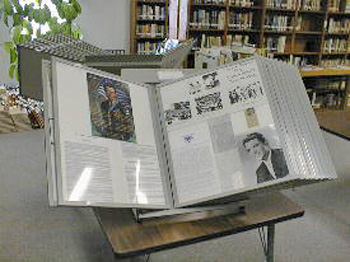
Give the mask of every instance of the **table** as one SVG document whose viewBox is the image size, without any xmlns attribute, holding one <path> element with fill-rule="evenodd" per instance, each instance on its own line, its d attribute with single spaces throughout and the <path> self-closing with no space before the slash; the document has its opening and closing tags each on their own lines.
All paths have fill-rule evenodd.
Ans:
<svg viewBox="0 0 350 262">
<path fill-rule="evenodd" d="M 273 251 L 275 224 L 302 216 L 304 213 L 304 209 L 280 193 L 270 193 L 272 194 L 258 195 L 250 198 L 245 208 L 245 213 L 239 214 L 233 214 L 216 217 L 211 217 L 198 220 L 181 222 L 164 219 L 165 220 L 150 220 L 137 223 L 130 209 L 94 208 L 95 214 L 117 257 L 127 257 L 131 256 L 149 254 L 153 252 L 198 242 L 267 226 L 267 243 L 265 253 L 268 262 L 273 262 Z"/>
<path fill-rule="evenodd" d="M 334 110 L 315 110 L 315 113 L 318 121 L 322 129 L 340 137 L 350 140 L 350 110 L 348 109 L 346 110 L 340 110 L 342 111 Z"/>
</svg>

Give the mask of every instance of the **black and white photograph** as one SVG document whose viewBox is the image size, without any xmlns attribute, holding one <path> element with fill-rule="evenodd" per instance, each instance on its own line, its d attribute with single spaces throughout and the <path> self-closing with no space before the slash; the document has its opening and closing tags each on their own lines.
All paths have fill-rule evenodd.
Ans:
<svg viewBox="0 0 350 262">
<path fill-rule="evenodd" d="M 218 73 L 216 71 L 214 72 L 203 75 L 202 76 L 202 77 L 195 80 L 194 80 L 187 85 L 189 86 L 188 93 L 191 95 L 195 95 L 207 90 L 209 90 L 219 86 L 220 85 L 220 81 L 217 78 Z"/>
<path fill-rule="evenodd" d="M 217 78 L 217 72 L 213 72 L 209 74 L 207 74 L 202 76 L 203 82 L 204 87 L 206 90 L 214 88 L 218 86 L 219 86 L 220 82 Z"/>
<path fill-rule="evenodd" d="M 190 102 L 188 101 L 183 101 L 181 102 L 175 103 L 173 104 L 171 109 L 166 110 L 164 113 L 164 117 L 167 124 L 170 125 L 174 123 L 176 121 L 180 121 L 190 119 L 192 116 L 190 106 Z"/>
<path fill-rule="evenodd" d="M 239 103 L 249 102 L 265 95 L 260 81 L 255 82 L 244 85 L 238 86 L 229 91 L 229 97 L 231 105 Z"/>
<path fill-rule="evenodd" d="M 115 80 L 102 77 L 88 73 L 87 77 L 89 92 L 90 112 L 91 116 L 92 132 L 93 136 L 99 136 L 129 142 L 136 142 L 136 136 L 129 89 L 127 84 Z"/>
<path fill-rule="evenodd" d="M 247 127 L 250 128 L 259 126 L 259 121 L 257 115 L 257 113 L 254 107 L 251 107 L 244 110 L 245 120 L 246 118 Z"/>
<path fill-rule="evenodd" d="M 244 174 L 248 174 L 246 178 L 252 184 L 256 183 L 258 184 L 286 177 L 289 173 L 289 168 L 282 148 L 275 129 L 269 127 L 246 133 L 236 138 L 240 144 L 240 153 L 244 170 Z"/>
<path fill-rule="evenodd" d="M 201 116 L 204 112 L 205 113 L 216 111 L 223 109 L 223 106 L 220 92 L 214 92 L 216 93 L 209 94 L 195 99 L 196 105 L 197 114 Z"/>
</svg>

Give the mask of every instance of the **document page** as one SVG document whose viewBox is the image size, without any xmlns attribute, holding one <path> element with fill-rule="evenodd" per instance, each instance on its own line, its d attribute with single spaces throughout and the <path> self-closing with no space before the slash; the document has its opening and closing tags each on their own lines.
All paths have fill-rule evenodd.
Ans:
<svg viewBox="0 0 350 262">
<path fill-rule="evenodd" d="M 53 66 L 53 77 L 56 138 L 57 143 L 56 152 L 59 173 L 61 204 L 85 205 L 145 207 L 163 208 L 169 206 L 165 199 L 164 185 L 160 168 L 154 130 L 148 90 L 145 86 L 129 83 L 106 73 L 54 59 Z"/>
<path fill-rule="evenodd" d="M 288 168 L 275 127 L 257 64 L 254 59 L 247 59 L 237 61 L 225 67 L 192 76 L 166 84 L 160 88 L 161 100 L 164 111 L 163 120 L 164 128 L 168 137 L 170 156 L 178 205 L 187 205 L 224 196 L 236 192 L 250 189 L 285 179 L 289 173 Z"/>
</svg>

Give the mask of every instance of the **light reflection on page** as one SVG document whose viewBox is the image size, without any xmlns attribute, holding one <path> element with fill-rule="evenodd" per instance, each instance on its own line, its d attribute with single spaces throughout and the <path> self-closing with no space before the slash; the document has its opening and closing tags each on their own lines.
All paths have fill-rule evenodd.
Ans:
<svg viewBox="0 0 350 262">
<path fill-rule="evenodd" d="M 92 176 L 93 170 L 93 168 L 87 167 L 83 170 L 83 171 L 71 194 L 70 193 L 69 201 L 77 201 L 81 200 L 86 190 L 87 189 Z"/>
<path fill-rule="evenodd" d="M 136 169 L 135 175 L 136 177 L 136 181 L 135 196 L 135 200 L 134 202 L 141 204 L 148 204 L 148 200 L 146 196 L 140 189 L 140 174 L 141 166 L 140 161 L 138 158 L 136 165 L 135 163 Z"/>
</svg>

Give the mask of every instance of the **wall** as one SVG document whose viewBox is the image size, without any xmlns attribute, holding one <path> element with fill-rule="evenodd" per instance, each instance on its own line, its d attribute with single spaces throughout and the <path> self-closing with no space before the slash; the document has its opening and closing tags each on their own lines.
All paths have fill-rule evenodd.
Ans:
<svg viewBox="0 0 350 262">
<path fill-rule="evenodd" d="M 127 53 L 129 50 L 130 8 L 130 0 L 102 0 L 98 1 L 94 0 L 79 0 L 82 6 L 82 13 L 76 22 L 81 27 L 84 38 L 82 39 L 85 41 L 95 45 L 104 49 L 125 49 Z M 12 84 L 16 84 L 16 81 L 10 79 L 8 75 L 9 59 L 8 54 L 4 51 L 2 43 L 9 40 L 10 38 L 7 27 L 0 20 L 0 83 Z"/>
<path fill-rule="evenodd" d="M 98 1 L 94 0 L 80 0 L 82 7 L 82 15 L 77 20 L 77 24 L 81 25 L 83 36 L 84 36 L 83 40 L 95 45 L 104 49 L 124 49 L 129 53 L 130 9 L 130 0 L 102 0 Z"/>
</svg>

